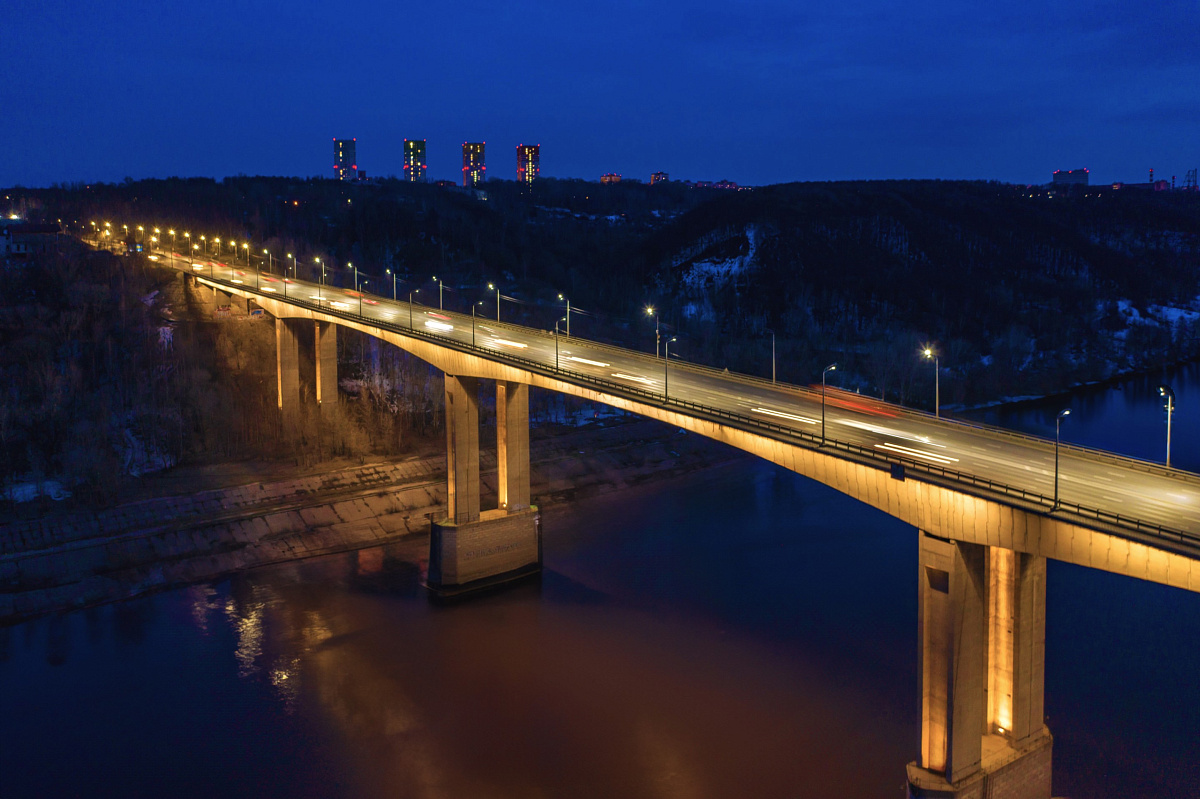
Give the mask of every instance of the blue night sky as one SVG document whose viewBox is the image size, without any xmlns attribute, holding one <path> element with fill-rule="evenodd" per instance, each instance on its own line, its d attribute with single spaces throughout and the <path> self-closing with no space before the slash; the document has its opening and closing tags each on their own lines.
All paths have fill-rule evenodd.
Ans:
<svg viewBox="0 0 1200 799">
<path fill-rule="evenodd" d="M 163 2 L 159 0 L 17 0 L 6 7 L 0 45 L 0 185 L 173 176 L 332 175 L 332 137 L 357 137 L 359 166 L 372 175 L 401 174 L 403 138 L 427 138 L 430 178 L 458 178 L 463 140 L 485 140 L 490 176 L 514 179 L 518 142 L 542 144 L 542 175 L 594 179 L 608 170 L 642 179 L 661 169 L 677 179 L 729 179 L 745 184 L 860 178 L 982 178 L 1024 183 L 1047 183 L 1053 170 L 1087 166 L 1095 183 L 1178 176 L 1200 163 L 1200 3 L 1195 0 L 886 3 L 879 0 L 814 3 L 756 0 L 737 2 L 461 2 Z"/>
</svg>

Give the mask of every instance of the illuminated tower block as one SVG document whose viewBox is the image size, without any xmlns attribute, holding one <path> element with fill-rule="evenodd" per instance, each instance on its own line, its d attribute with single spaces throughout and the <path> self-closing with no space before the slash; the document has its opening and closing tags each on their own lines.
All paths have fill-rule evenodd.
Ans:
<svg viewBox="0 0 1200 799">
<path fill-rule="evenodd" d="M 404 163 L 403 167 L 406 180 L 410 182 L 426 183 L 426 172 L 427 168 L 426 157 L 426 140 L 414 140 L 404 139 Z"/>
<path fill-rule="evenodd" d="M 540 170 L 540 145 L 529 145 L 519 144 L 517 148 L 517 177 L 518 181 L 528 186 L 537 178 Z"/>
<path fill-rule="evenodd" d="M 357 176 L 356 151 L 356 138 L 348 140 L 334 138 L 334 147 L 335 160 L 334 167 L 335 178 L 339 180 L 354 180 Z"/>
<path fill-rule="evenodd" d="M 463 164 L 462 169 L 462 186 L 467 187 L 473 187 L 485 181 L 486 177 L 485 154 L 485 142 L 464 142 L 462 149 Z"/>
</svg>

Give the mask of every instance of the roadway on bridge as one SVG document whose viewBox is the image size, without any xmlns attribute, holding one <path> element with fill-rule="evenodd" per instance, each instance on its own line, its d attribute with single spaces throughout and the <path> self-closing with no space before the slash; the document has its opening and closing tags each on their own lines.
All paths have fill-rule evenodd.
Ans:
<svg viewBox="0 0 1200 799">
<path fill-rule="evenodd" d="M 682 364 L 647 354 L 619 349 L 545 331 L 494 323 L 493 319 L 450 312 L 415 303 L 301 281 L 206 260 L 193 262 L 180 256 L 169 256 L 174 266 L 206 278 L 364 318 L 369 322 L 415 330 L 493 352 L 501 358 L 514 356 L 549 367 L 688 402 L 813 435 L 822 436 L 820 392 Z M 826 394 L 824 430 L 828 439 L 857 445 L 885 457 L 974 476 L 1047 497 L 1054 494 L 1054 442 L 941 419 L 836 389 Z M 1187 473 L 1148 468 L 1141 462 L 1074 447 L 1060 450 L 1059 494 L 1063 504 L 1075 504 L 1197 536 L 1200 545 L 1200 477 Z"/>
</svg>

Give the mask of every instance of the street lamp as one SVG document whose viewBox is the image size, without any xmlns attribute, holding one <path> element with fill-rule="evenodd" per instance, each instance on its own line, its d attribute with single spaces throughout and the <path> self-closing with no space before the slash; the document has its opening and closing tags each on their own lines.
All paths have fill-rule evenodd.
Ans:
<svg viewBox="0 0 1200 799">
<path fill-rule="evenodd" d="M 940 417 L 940 381 L 939 356 L 930 346 L 923 349 L 923 356 L 927 359 L 933 359 L 935 366 L 935 417 Z"/>
<path fill-rule="evenodd" d="M 203 246 L 206 257 L 208 253 L 207 246 L 208 248 L 208 242 L 205 236 L 201 234 L 200 239 L 203 243 Z"/>
<path fill-rule="evenodd" d="M 439 287 L 439 310 L 443 310 L 443 283 L 437 276 L 433 276 L 433 280 L 437 282 Z"/>
<path fill-rule="evenodd" d="M 669 344 L 676 341 L 678 337 L 672 337 L 664 343 L 664 400 L 668 399 L 668 384 L 669 354 Z"/>
<path fill-rule="evenodd" d="M 554 328 L 555 336 L 555 368 L 557 372 L 560 368 L 559 363 L 559 324 L 565 320 L 565 317 L 556 320 Z"/>
<path fill-rule="evenodd" d="M 776 339 L 774 331 L 769 331 L 771 334 L 771 341 L 772 345 L 771 349 L 772 367 L 772 384 L 776 384 Z"/>
<path fill-rule="evenodd" d="M 566 316 L 564 317 L 566 321 L 565 331 L 567 336 L 570 337 L 570 301 L 561 294 L 558 294 L 558 299 L 566 302 Z"/>
<path fill-rule="evenodd" d="M 249 259 L 250 257 L 249 250 L 249 246 L 247 242 L 243 242 L 242 246 L 246 260 L 247 268 L 249 267 L 250 263 Z"/>
<path fill-rule="evenodd" d="M 359 284 L 357 268 L 353 266 L 353 264 L 348 262 L 347 267 L 353 269 L 354 275 L 354 279 L 355 291 L 358 291 Z"/>
<path fill-rule="evenodd" d="M 653 316 L 655 320 L 656 350 L 656 359 L 660 357 L 660 324 L 659 315 L 653 306 L 646 306 L 645 311 L 648 316 Z"/>
<path fill-rule="evenodd" d="M 1166 457 L 1166 466 L 1170 468 L 1171 432 L 1172 416 L 1175 405 L 1175 395 L 1171 387 L 1166 384 L 1161 384 L 1158 390 L 1160 396 L 1166 398 L 1167 422 Z"/>
<path fill-rule="evenodd" d="M 483 301 L 478 301 L 471 306 L 472 316 L 472 347 L 476 345 L 475 323 L 476 313 L 476 309 L 483 304 Z"/>
<path fill-rule="evenodd" d="M 320 258 L 314 258 L 314 261 L 320 266 L 318 298 L 318 305 L 323 301 L 323 289 L 325 273 L 325 268 Z"/>
<path fill-rule="evenodd" d="M 488 284 L 488 289 L 496 291 L 496 321 L 500 322 L 500 309 L 501 295 L 499 287 L 491 283 Z"/>
<path fill-rule="evenodd" d="M 826 367 L 822 373 L 821 411 L 821 444 L 824 445 L 826 441 L 825 412 L 826 377 L 828 372 L 836 370 L 837 366 L 836 362 Z"/>
<path fill-rule="evenodd" d="M 174 229 L 169 229 L 168 232 L 172 239 L 172 252 L 173 254 L 176 247 L 176 234 Z"/>
<path fill-rule="evenodd" d="M 393 300 L 396 301 L 397 286 L 396 288 L 397 278 L 390 268 L 385 270 L 387 274 L 392 275 L 393 281 Z"/>
<path fill-rule="evenodd" d="M 264 248 L 262 252 L 268 256 L 268 271 L 273 271 L 273 257 L 268 249 Z"/>
<path fill-rule="evenodd" d="M 213 240 L 218 248 L 218 258 L 222 257 L 221 256 L 221 242 L 220 238 L 214 238 Z"/>
<path fill-rule="evenodd" d="M 415 293 L 419 293 L 419 289 L 416 289 L 409 292 L 409 297 L 408 301 L 409 305 L 410 327 L 410 331 L 414 329 L 413 326 L 413 296 Z"/>
<path fill-rule="evenodd" d="M 1059 508 L 1059 462 L 1060 432 L 1061 422 L 1064 417 L 1070 415 L 1071 411 L 1067 408 L 1059 412 L 1056 418 L 1055 460 L 1054 475 L 1054 488 L 1053 509 Z"/>
</svg>

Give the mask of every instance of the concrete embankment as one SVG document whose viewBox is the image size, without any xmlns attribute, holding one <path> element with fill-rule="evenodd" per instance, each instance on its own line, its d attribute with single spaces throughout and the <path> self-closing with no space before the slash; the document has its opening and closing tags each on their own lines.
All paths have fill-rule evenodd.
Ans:
<svg viewBox="0 0 1200 799">
<path fill-rule="evenodd" d="M 94 513 L 79 512 L 49 519 L 18 522 L 0 527 L 0 625 L 46 613 L 126 597 L 158 588 L 208 580 L 250 567 L 428 536 L 430 517 L 441 513 L 445 500 L 444 457 L 372 464 L 303 477 L 145 500 Z M 684 435 L 653 422 L 636 421 L 610 426 L 597 426 L 533 441 L 531 455 L 533 500 L 542 507 L 746 457 L 738 452 L 692 435 Z M 483 496 L 495 495 L 494 453 L 482 453 Z"/>
</svg>

